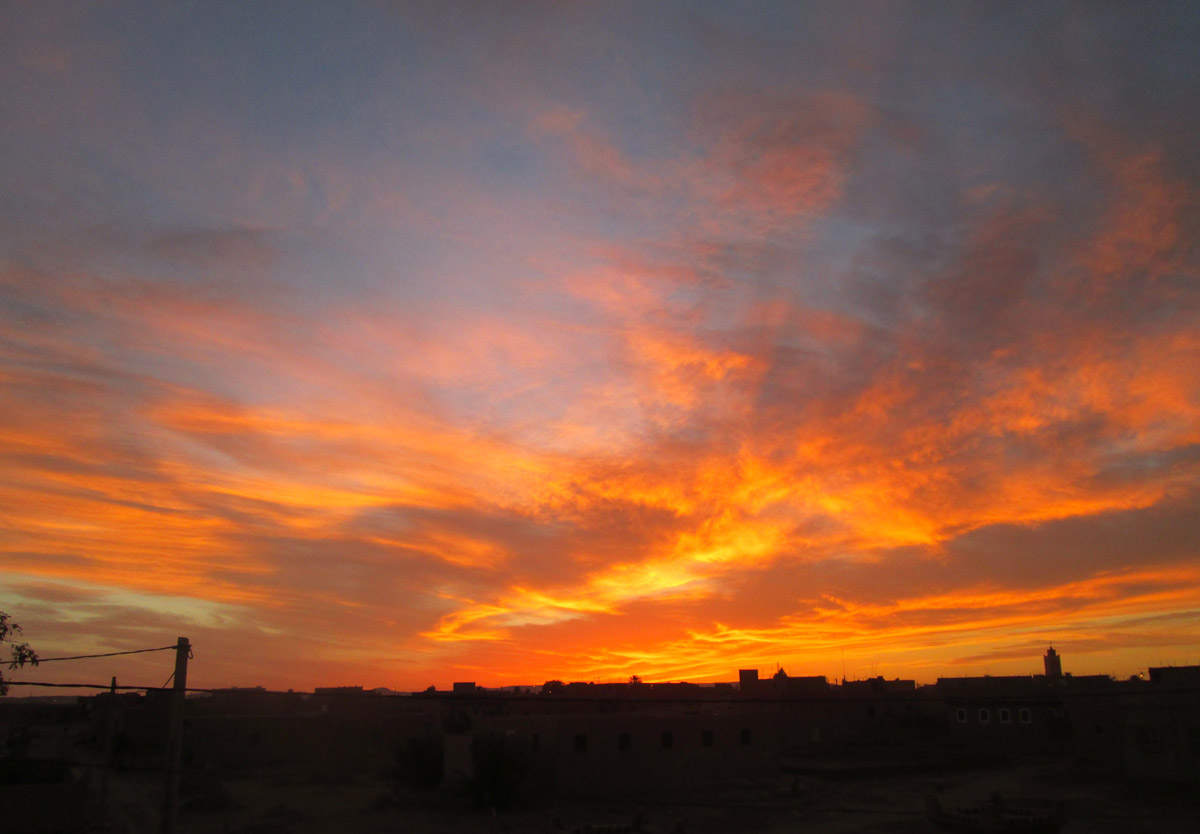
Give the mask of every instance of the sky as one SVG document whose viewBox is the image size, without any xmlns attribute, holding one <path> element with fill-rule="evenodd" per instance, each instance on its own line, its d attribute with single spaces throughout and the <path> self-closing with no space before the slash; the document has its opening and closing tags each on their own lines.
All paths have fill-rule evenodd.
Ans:
<svg viewBox="0 0 1200 834">
<path fill-rule="evenodd" d="M 1200 663 L 1200 27 L 1200 7 L 1186 3 L 991 3 L 513 2 L 4 3 L 0 8 L 0 602 L 43 658 L 193 643 L 189 685 L 281 688 L 538 684 L 550 679 L 731 681 L 744 668 L 851 679 L 1036 673 L 1051 643 L 1071 673 L 1129 675 L 1151 666 Z M 173 669 L 169 655 L 151 653 L 6 671 L 9 679 L 158 685 Z"/>
</svg>

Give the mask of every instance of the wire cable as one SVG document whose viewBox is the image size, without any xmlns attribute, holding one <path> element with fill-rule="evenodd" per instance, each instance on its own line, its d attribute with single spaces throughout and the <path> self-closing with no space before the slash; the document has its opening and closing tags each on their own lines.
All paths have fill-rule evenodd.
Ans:
<svg viewBox="0 0 1200 834">
<path fill-rule="evenodd" d="M 243 689 L 235 688 L 223 688 L 185 687 L 182 691 L 189 693 L 198 693 L 233 696 L 282 696 L 303 698 L 310 697 L 330 698 L 334 697 L 365 698 L 375 698 L 374 692 L 366 691 L 325 693 L 319 696 L 315 693 L 249 688 Z M 4 682 L 8 686 L 21 686 L 63 688 L 109 690 L 113 688 L 112 683 L 59 683 L 36 681 L 8 680 Z M 160 692 L 164 687 L 152 687 L 144 685 L 125 685 L 117 684 L 114 689 L 121 691 Z"/>
<path fill-rule="evenodd" d="M 38 658 L 30 664 L 35 665 L 47 662 L 76 660 L 83 659 L 101 658 L 142 653 L 170 650 L 174 650 L 178 646 L 172 645 L 163 647 L 135 650 L 113 652 L 97 654 L 64 657 Z"/>
</svg>

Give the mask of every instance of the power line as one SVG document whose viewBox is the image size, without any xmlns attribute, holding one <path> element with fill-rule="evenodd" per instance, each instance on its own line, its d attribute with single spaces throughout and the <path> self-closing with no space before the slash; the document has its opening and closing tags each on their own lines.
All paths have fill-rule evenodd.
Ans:
<svg viewBox="0 0 1200 834">
<path fill-rule="evenodd" d="M 24 686 L 66 688 L 95 689 L 102 689 L 107 690 L 114 687 L 110 684 L 66 683 L 56 683 L 32 681 L 6 681 L 4 682 L 9 686 Z M 152 689 L 151 687 L 139 686 L 117 685 L 115 688 L 119 690 L 143 690 Z"/>
<path fill-rule="evenodd" d="M 380 697 L 369 691 L 347 692 L 331 692 L 318 695 L 314 692 L 273 690 L 253 688 L 213 688 L 187 687 L 182 690 L 187 693 L 194 693 L 235 696 L 240 695 L 258 696 L 269 695 L 278 696 L 334 698 L 362 698 L 369 699 Z M 5 685 L 60 688 L 110 690 L 114 687 L 109 683 L 57 683 L 37 681 L 6 681 Z M 162 691 L 166 685 L 162 687 L 152 687 L 144 685 L 116 685 L 115 690 L 147 692 Z M 393 696 L 405 698 L 409 696 Z"/>
<path fill-rule="evenodd" d="M 124 651 L 66 657 L 38 658 L 32 664 L 36 665 L 47 662 L 76 660 L 83 659 L 101 658 L 142 653 L 170 650 L 174 650 L 176 645 L 162 647 Z"/>
<path fill-rule="evenodd" d="M 59 683 L 36 681 L 11 681 L 5 680 L 6 685 L 15 686 L 109 690 L 115 687 L 110 683 Z M 254 695 L 312 695 L 313 693 L 249 689 L 240 691 L 236 689 L 186 687 L 183 691 L 190 693 L 225 694 L 239 694 L 244 693 Z M 148 692 L 153 691 L 159 691 L 164 687 L 152 687 L 144 685 L 116 685 L 115 690 Z M 353 693 L 360 697 L 365 693 Z"/>
</svg>

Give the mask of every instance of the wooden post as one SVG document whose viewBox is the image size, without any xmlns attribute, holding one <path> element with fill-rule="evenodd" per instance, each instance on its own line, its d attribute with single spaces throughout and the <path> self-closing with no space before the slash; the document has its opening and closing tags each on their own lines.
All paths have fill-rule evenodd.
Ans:
<svg viewBox="0 0 1200 834">
<path fill-rule="evenodd" d="M 103 831 L 106 825 L 110 772 L 114 765 L 114 738 L 119 706 L 116 700 L 117 679 L 112 675 L 110 687 L 110 696 L 106 705 L 103 761 L 102 766 L 98 818 L 98 829 Z"/>
<path fill-rule="evenodd" d="M 177 817 L 179 782 L 182 754 L 183 728 L 187 674 L 187 664 L 191 646 L 186 636 L 177 639 L 174 679 L 174 684 L 172 693 L 166 761 L 166 776 L 161 830 L 162 834 L 173 834 Z"/>
</svg>

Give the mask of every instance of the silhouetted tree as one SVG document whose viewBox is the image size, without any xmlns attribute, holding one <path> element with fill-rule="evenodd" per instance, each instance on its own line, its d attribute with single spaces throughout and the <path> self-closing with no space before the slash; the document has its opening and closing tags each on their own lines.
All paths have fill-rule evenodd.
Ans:
<svg viewBox="0 0 1200 834">
<path fill-rule="evenodd" d="M 22 634 L 22 629 L 6 612 L 0 611 L 0 643 L 7 644 L 11 652 L 11 658 L 9 662 L 9 669 L 16 669 L 28 664 L 38 666 L 38 656 L 27 643 L 14 640 L 11 635 Z M 0 672 L 0 696 L 7 695 L 8 685 L 5 681 L 2 672 Z"/>
<path fill-rule="evenodd" d="M 639 675 L 634 674 L 629 677 L 628 684 L 632 687 L 641 685 L 643 682 Z"/>
<path fill-rule="evenodd" d="M 545 682 L 542 688 L 542 694 L 561 694 L 565 689 L 565 685 L 563 681 L 555 679 Z"/>
</svg>

